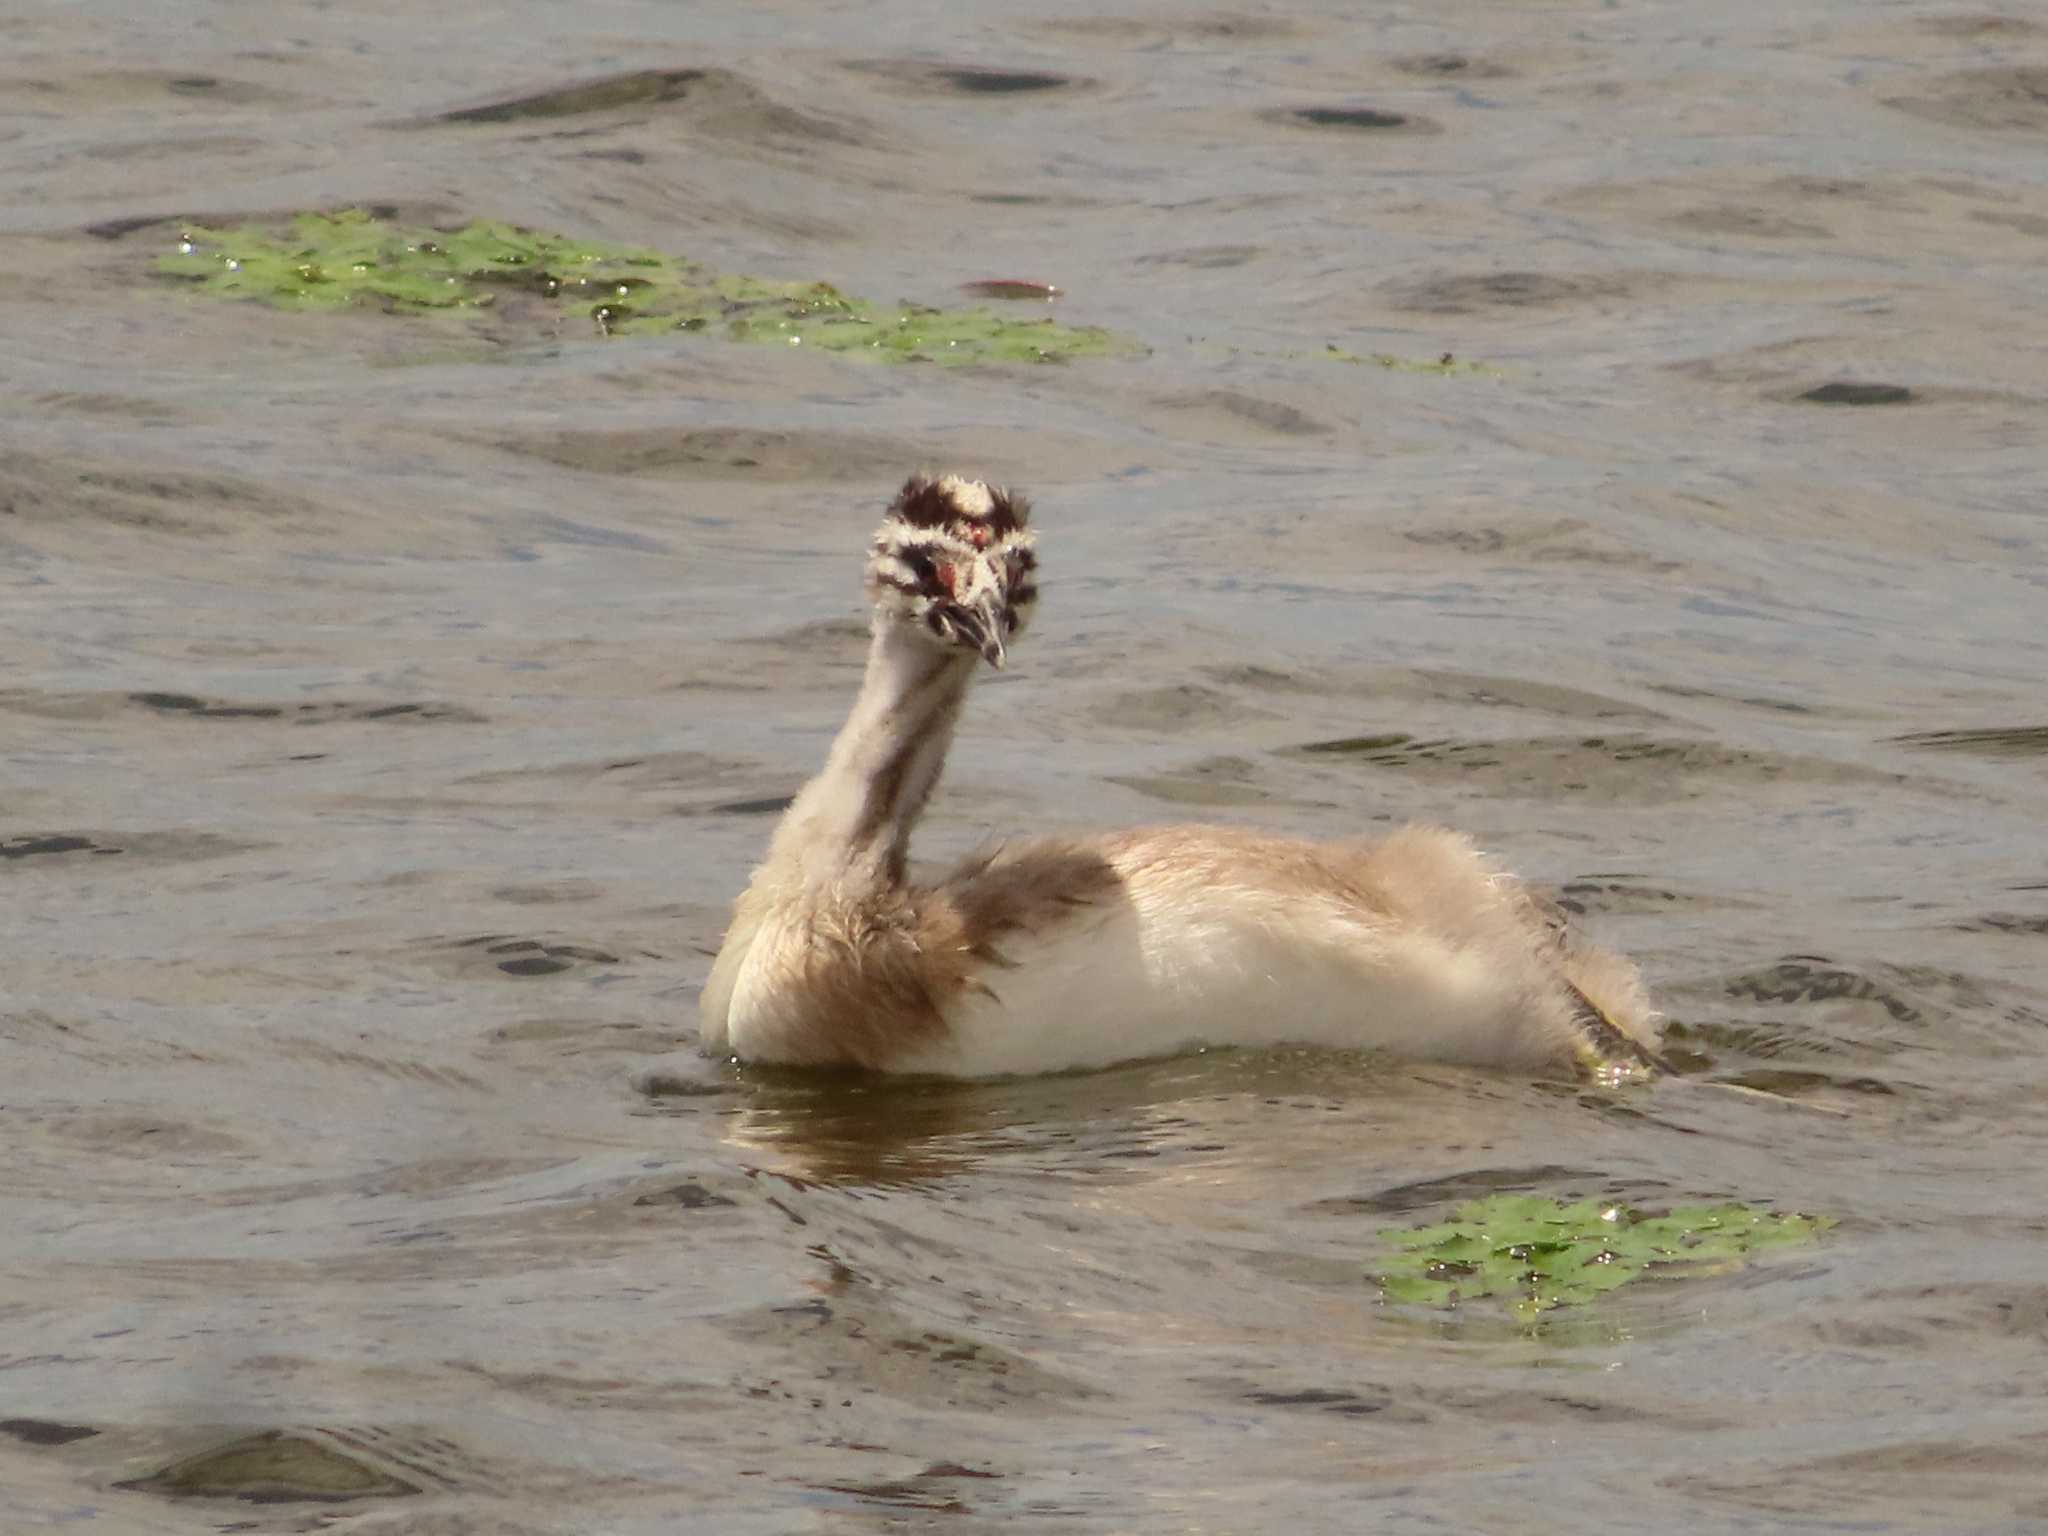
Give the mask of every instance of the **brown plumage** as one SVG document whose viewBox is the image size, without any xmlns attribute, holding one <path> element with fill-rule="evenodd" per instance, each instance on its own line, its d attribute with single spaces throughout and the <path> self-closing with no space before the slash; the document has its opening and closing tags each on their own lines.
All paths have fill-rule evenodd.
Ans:
<svg viewBox="0 0 2048 1536">
<path fill-rule="evenodd" d="M 866 680 L 823 770 L 792 803 L 740 902 L 702 999 L 706 1048 L 759 1060 L 965 1075 L 1056 1070 L 1226 1043 L 1316 1043 L 1535 1069 L 1566 1065 L 1625 1074 L 1654 1065 L 1657 1023 L 1632 965 L 1591 945 L 1462 837 L 1436 828 L 1409 828 L 1379 840 L 1299 841 L 1221 827 L 1186 826 L 1004 844 L 922 887 L 906 880 L 909 835 L 936 782 L 978 659 L 1001 666 L 1035 599 L 1035 555 L 1025 499 L 966 480 L 914 476 L 898 495 L 872 545 L 867 582 L 876 613 Z"/>
</svg>

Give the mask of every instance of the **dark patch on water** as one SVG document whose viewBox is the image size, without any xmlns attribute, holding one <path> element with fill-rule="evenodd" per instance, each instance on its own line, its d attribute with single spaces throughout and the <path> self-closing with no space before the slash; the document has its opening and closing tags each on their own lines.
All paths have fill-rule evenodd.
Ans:
<svg viewBox="0 0 2048 1536">
<path fill-rule="evenodd" d="M 790 431 L 745 427 L 717 427 L 680 430 L 667 426 L 659 429 L 588 429 L 497 435 L 488 439 L 494 446 L 578 471 L 617 475 L 783 482 L 812 480 L 831 481 L 900 475 L 902 465 L 933 458 L 932 445 L 914 438 L 827 431 Z"/>
<path fill-rule="evenodd" d="M 161 215 L 139 215 L 122 217 L 95 222 L 84 227 L 84 232 L 94 238 L 109 241 L 119 239 L 138 230 L 165 223 Z"/>
<path fill-rule="evenodd" d="M 1627 273 L 1576 276 L 1525 271 L 1508 271 L 1443 277 L 1395 285 L 1393 292 L 1399 307 L 1428 313 L 1459 314 L 1494 308 L 1526 309 L 1626 297 L 1641 284 Z"/>
<path fill-rule="evenodd" d="M 1061 296 L 1062 290 L 1050 283 L 1024 279 L 983 279 L 960 284 L 960 290 L 971 296 L 990 300 L 1014 302 L 1049 302 Z"/>
<path fill-rule="evenodd" d="M 0 858 L 12 859 L 82 851 L 98 853 L 119 853 L 119 848 L 100 847 L 87 837 L 63 834 L 25 836 L 0 841 Z"/>
<path fill-rule="evenodd" d="M 1416 739 L 1407 733 L 1384 733 L 1332 739 L 1303 744 L 1297 750 L 1304 753 L 1339 755 L 1376 754 L 1407 745 Z"/>
<path fill-rule="evenodd" d="M 1727 702 L 1762 710 L 1801 716 L 1811 715 L 1817 712 L 1813 704 L 1803 701 L 1722 692 L 1710 689 L 1673 683 L 1651 683 L 1650 687 L 1653 691 L 1680 698 Z"/>
<path fill-rule="evenodd" d="M 794 1226 L 807 1226 L 808 1222 L 806 1218 L 791 1208 L 777 1197 L 769 1196 L 766 1200 L 767 1204 L 785 1216 Z"/>
<path fill-rule="evenodd" d="M 300 704 L 294 707 L 213 701 L 198 696 L 174 692 L 143 691 L 127 694 L 130 703 L 160 714 L 198 719 L 267 720 L 289 718 L 294 725 L 313 725 L 351 721 L 374 722 L 400 722 L 483 723 L 483 717 L 462 706 L 436 702 L 379 704 L 338 701 Z"/>
<path fill-rule="evenodd" d="M 207 718 L 275 718 L 284 714 L 280 706 L 210 704 L 196 696 L 164 692 L 137 692 L 129 695 L 131 702 L 163 713 L 178 713 Z"/>
<path fill-rule="evenodd" d="M 93 1427 L 27 1418 L 0 1419 L 0 1432 L 24 1443 L 39 1446 L 56 1446 L 96 1436 L 101 1432 Z"/>
<path fill-rule="evenodd" d="M 1266 803 L 1279 798 L 1264 782 L 1258 767 L 1249 760 L 1229 755 L 1200 760 L 1176 772 L 1152 775 L 1108 775 L 1105 780 L 1155 799 L 1181 805 L 1220 806 Z"/>
<path fill-rule="evenodd" d="M 949 91 L 962 95 L 985 96 L 1029 95 L 1080 88 L 1090 83 L 1080 78 L 1046 70 L 1006 69 L 990 66 L 937 64 L 914 59 L 881 59 L 850 61 L 843 67 L 858 73 L 874 75 L 920 92 Z"/>
<path fill-rule="evenodd" d="M 1671 216 L 1667 221 L 1672 227 L 1710 234 L 1740 236 L 1765 239 L 1826 239 L 1831 233 L 1827 226 L 1788 217 L 1741 203 L 1718 203 L 1685 210 Z"/>
<path fill-rule="evenodd" d="M 642 70 L 590 80 L 437 114 L 436 121 L 454 124 L 488 124 L 586 114 L 680 100 L 709 78 L 711 72 L 701 68 Z"/>
<path fill-rule="evenodd" d="M 1076 83 L 1071 77 L 1051 72 L 994 69 L 978 67 L 940 68 L 933 73 L 957 90 L 973 94 L 1021 94 L 1063 89 Z"/>
<path fill-rule="evenodd" d="M 1716 1066 L 1716 1059 L 1704 1050 L 1695 1049 L 1681 1042 L 1679 1027 L 1668 1022 L 1658 1047 L 1672 1074 L 1679 1076 L 1694 1076 L 1708 1072 Z"/>
<path fill-rule="evenodd" d="M 1321 128 L 1337 128 L 1357 130 L 1386 130 L 1421 126 L 1421 121 L 1399 113 L 1370 108 L 1308 107 L 1287 110 L 1281 120 Z"/>
<path fill-rule="evenodd" d="M 1167 40 L 1186 37 L 1232 42 L 1299 36 L 1303 28 L 1297 22 L 1264 15 L 1233 14 L 1183 15 L 1171 10 L 1156 16 L 1091 15 L 1037 23 L 1037 29 L 1081 38 L 1112 41 L 1130 48 L 1152 48 Z"/>
<path fill-rule="evenodd" d="M 568 969 L 572 963 L 579 960 L 599 964 L 617 964 L 618 958 L 602 950 L 570 945 L 543 945 L 530 940 L 491 947 L 489 952 L 495 954 L 520 952 L 519 958 L 500 961 L 498 969 L 509 974 L 520 975 L 548 974 Z"/>
<path fill-rule="evenodd" d="M 1971 974 L 1931 966 L 1893 963 L 1861 967 L 1811 955 L 1790 955 L 1771 965 L 1706 982 L 1692 982 L 1670 988 L 1672 993 L 1802 1008 L 1795 1020 L 1735 1021 L 1716 1020 L 1691 1026 L 1698 1039 L 1728 1044 L 1748 1055 L 1762 1057 L 1793 1051 L 1820 1056 L 1886 1057 L 1924 1045 L 1937 1025 L 1943 1046 L 1955 1045 L 1969 1020 L 1995 1018 L 2031 1028 L 2042 1019 L 2030 1007 L 2000 1007 L 1996 992 Z"/>
<path fill-rule="evenodd" d="M 143 1477 L 115 1483 L 114 1487 L 178 1498 L 233 1498 L 252 1503 L 319 1502 L 328 1503 L 419 1494 L 421 1488 L 346 1455 L 331 1446 L 280 1431 L 264 1431 L 182 1460 Z"/>
<path fill-rule="evenodd" d="M 1635 734 L 1481 740 L 1417 739 L 1398 732 L 1305 743 L 1289 750 L 1292 755 L 1340 756 L 1363 766 L 1515 796 L 1551 799 L 1603 796 L 1637 804 L 1653 804 L 1775 784 L 1808 785 L 1905 781 L 1899 776 L 1816 758 L 1800 758 L 1727 746 L 1712 741 L 1652 737 Z"/>
<path fill-rule="evenodd" d="M 972 1469 L 952 1462 L 937 1462 L 911 1478 L 870 1482 L 824 1483 L 810 1485 L 824 1491 L 835 1492 L 893 1508 L 952 1514 L 972 1513 L 971 1507 L 960 1499 L 955 1492 L 943 1486 L 948 1481 L 958 1479 L 991 1480 L 1001 1478 L 998 1472 Z"/>
<path fill-rule="evenodd" d="M 1390 61 L 1393 67 L 1403 73 L 1426 77 L 1449 79 L 1503 78 L 1512 75 L 1513 71 L 1500 64 L 1455 52 L 1438 52 L 1401 57 Z"/>
<path fill-rule="evenodd" d="M 605 950 L 588 946 L 516 938 L 503 935 L 485 935 L 457 942 L 454 947 L 460 949 L 481 949 L 488 955 L 505 957 L 496 962 L 499 970 L 509 975 L 524 977 L 556 974 L 570 969 L 577 963 L 612 965 L 621 963 L 619 957 Z"/>
<path fill-rule="evenodd" d="M 1924 1023 L 1923 1013 L 1899 994 L 1859 971 L 1838 966 L 1823 957 L 1793 956 L 1767 968 L 1730 978 L 1722 988 L 1729 996 L 1774 1003 L 1812 1003 L 1844 1000 L 1869 1001 L 1878 1004 L 1893 1020 L 1904 1023 Z"/>
<path fill-rule="evenodd" d="M 2048 936 L 2048 914 L 1988 913 L 1957 925 L 1960 931 L 1987 932 Z"/>
<path fill-rule="evenodd" d="M 1228 245 L 1218 244 L 1152 253 L 1136 259 L 1136 264 L 1142 266 L 1178 266 L 1201 270 L 1230 268 L 1245 265 L 1262 254 L 1261 248 L 1254 245 Z"/>
<path fill-rule="evenodd" d="M 0 839 L 0 860 L 13 861 L 39 857 L 65 858 L 71 855 L 98 857 L 129 855 L 141 862 L 173 863 L 215 858 L 248 851 L 265 845 L 210 833 L 181 831 L 141 831 L 129 833 L 39 833 Z"/>
<path fill-rule="evenodd" d="M 482 126 L 587 116 L 654 108 L 684 111 L 696 126 L 743 136 L 778 136 L 847 142 L 852 136 L 842 125 L 778 104 L 746 79 L 728 70 L 706 67 L 680 67 L 629 71 L 446 111 L 423 120 L 429 125 Z"/>
<path fill-rule="evenodd" d="M 692 1210 L 735 1206 L 736 1202 L 708 1190 L 698 1183 L 682 1183 L 660 1191 L 640 1196 L 633 1201 L 634 1206 L 656 1206 L 673 1205 Z"/>
<path fill-rule="evenodd" d="M 1913 391 L 1904 386 L 1884 383 L 1839 380 L 1826 383 L 1804 392 L 1797 397 L 1801 401 L 1829 405 L 1865 406 L 1909 403 L 1915 398 Z"/>
<path fill-rule="evenodd" d="M 1313 1388 L 1290 1391 L 1256 1391 L 1246 1394 L 1246 1400 L 1264 1406 L 1313 1408 L 1328 1413 L 1356 1417 L 1380 1413 L 1392 1404 L 1393 1395 L 1387 1388 L 1375 1386 L 1370 1397 L 1349 1390 Z"/>
<path fill-rule="evenodd" d="M 466 707 L 438 702 L 377 705 L 337 702 L 329 704 L 300 704 L 294 714 L 294 724 L 312 725 L 343 721 L 432 722 L 455 724 L 485 724 L 485 717 Z"/>
<path fill-rule="evenodd" d="M 710 810 L 715 814 L 748 815 L 778 814 L 787 809 L 794 801 L 795 795 L 779 795 L 746 800 L 727 802 L 711 806 Z"/>
<path fill-rule="evenodd" d="M 522 977 L 554 974 L 570 969 L 570 962 L 546 956 L 530 956 L 500 962 L 498 968 L 505 974 Z"/>
<path fill-rule="evenodd" d="M 652 1099 L 713 1097 L 726 1095 L 732 1091 L 728 1084 L 691 1079 L 671 1071 L 650 1071 L 636 1080 L 635 1087 L 642 1094 Z"/>
<path fill-rule="evenodd" d="M 1401 530 L 1403 539 L 1427 547 L 1440 547 L 1475 556 L 1501 556 L 1514 561 L 1586 564 L 1661 572 L 1676 572 L 1683 563 L 1661 557 L 1638 545 L 1617 539 L 1584 518 L 1560 518 L 1491 525 L 1425 526 Z M 1447 365 L 1451 354 L 1443 354 Z"/>
<path fill-rule="evenodd" d="M 2013 757 L 2048 755 L 2048 725 L 1922 731 L 1903 734 L 1890 739 L 1896 743 L 1925 749 L 1963 752 L 1995 757 Z"/>
<path fill-rule="evenodd" d="M 1280 437 L 1302 437 L 1326 435 L 1334 429 L 1329 424 L 1291 405 L 1233 389 L 1213 389 L 1208 391 L 1162 397 L 1158 402 L 1164 408 L 1182 414 L 1220 414 Z"/>
<path fill-rule="evenodd" d="M 1954 127 L 1991 131 L 2048 132 L 2048 65 L 2020 65 L 1967 70 L 1940 76 L 1926 82 L 1928 94 L 1888 99 L 1887 104 L 1921 118 Z"/>
<path fill-rule="evenodd" d="M 1682 1055 L 1703 1070 L 1716 1064 L 1714 1052 L 1764 1060 L 1786 1055 L 1797 1057 L 1829 1056 L 1835 1050 L 1829 1041 L 1796 1024 L 1778 1020 L 1758 1022 L 1719 1019 L 1673 1020 L 1666 1023 L 1662 1044 L 1668 1054 Z"/>
<path fill-rule="evenodd" d="M 1730 903 L 1664 888 L 1620 880 L 1583 879 L 1568 882 L 1559 887 L 1555 900 L 1558 907 L 1575 915 L 1584 915 L 1590 912 L 1634 915 L 1682 909 L 1721 906 Z"/>
<path fill-rule="evenodd" d="M 1090 718 L 1108 726 L 1145 732 L 1178 733 L 1241 723 L 1253 719 L 1272 718 L 1269 712 L 1242 702 L 1234 693 L 1196 683 L 1180 683 L 1125 690 L 1091 701 L 1086 709 Z M 1235 772 L 1250 768 L 1249 763 L 1240 758 L 1217 758 L 1212 761 L 1230 766 Z"/>
</svg>

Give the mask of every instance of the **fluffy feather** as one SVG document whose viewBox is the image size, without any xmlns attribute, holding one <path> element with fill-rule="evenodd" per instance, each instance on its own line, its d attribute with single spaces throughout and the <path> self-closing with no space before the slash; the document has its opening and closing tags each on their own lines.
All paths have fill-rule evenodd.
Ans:
<svg viewBox="0 0 2048 1536">
<path fill-rule="evenodd" d="M 1535 1070 L 1607 1062 L 1618 1052 L 1653 1063 L 1659 1024 L 1632 964 L 1581 942 L 1563 920 L 1457 833 L 1414 826 L 1380 840 L 1295 841 L 1219 827 L 1179 826 L 1005 845 L 922 887 L 904 878 L 909 834 L 941 770 L 978 653 L 1000 664 L 1002 638 L 1021 629 L 1035 565 L 1023 498 L 951 477 L 912 477 L 876 536 L 869 572 L 875 629 L 862 690 L 821 774 L 797 796 L 743 896 L 701 999 L 705 1048 L 754 1060 L 973 1076 L 1079 1069 L 1214 1045 L 1295 1043 L 1378 1049 L 1408 1057 Z M 963 593 L 974 603 L 973 623 L 958 618 Z"/>
</svg>

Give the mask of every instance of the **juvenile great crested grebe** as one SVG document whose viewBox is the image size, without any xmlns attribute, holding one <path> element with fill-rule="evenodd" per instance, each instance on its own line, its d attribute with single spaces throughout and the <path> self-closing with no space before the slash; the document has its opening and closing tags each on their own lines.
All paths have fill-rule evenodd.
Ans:
<svg viewBox="0 0 2048 1536">
<path fill-rule="evenodd" d="M 1455 832 L 1412 826 L 1379 840 L 1300 841 L 1199 824 L 1006 843 L 926 885 L 907 880 L 908 839 L 939 777 L 969 685 L 982 660 L 1000 668 L 1036 603 L 1034 538 L 1024 497 L 957 477 L 914 477 L 898 493 L 872 543 L 865 584 L 873 606 L 872 641 L 861 691 L 821 773 L 795 797 L 742 896 L 701 998 L 704 1048 L 750 1060 L 973 1076 L 1080 1069 L 1214 1045 L 1310 1044 L 1378 1049 L 1412 1058 L 1523 1068 L 1629 1072 L 1654 1064 L 1659 1024 L 1632 963 L 1578 940 L 1562 919 Z"/>
</svg>

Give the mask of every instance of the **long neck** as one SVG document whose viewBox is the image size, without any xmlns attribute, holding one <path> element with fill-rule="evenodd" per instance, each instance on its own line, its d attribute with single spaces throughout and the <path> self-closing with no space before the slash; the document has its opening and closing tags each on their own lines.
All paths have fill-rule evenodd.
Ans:
<svg viewBox="0 0 2048 1536">
<path fill-rule="evenodd" d="M 801 790 L 776 831 L 764 869 L 811 887 L 832 883 L 899 885 L 903 881 L 911 831 L 938 781 L 977 659 L 971 651 L 941 650 L 900 623 L 878 621 L 859 697 L 832 747 L 823 771 Z"/>
</svg>

